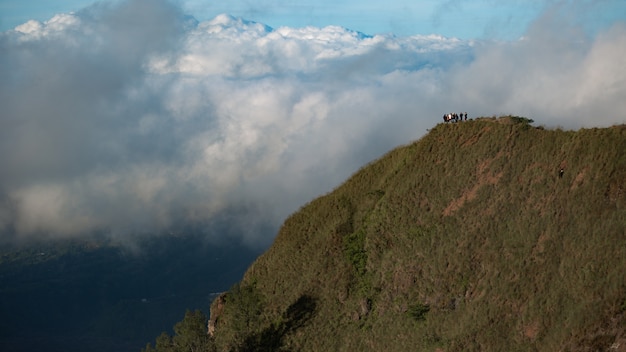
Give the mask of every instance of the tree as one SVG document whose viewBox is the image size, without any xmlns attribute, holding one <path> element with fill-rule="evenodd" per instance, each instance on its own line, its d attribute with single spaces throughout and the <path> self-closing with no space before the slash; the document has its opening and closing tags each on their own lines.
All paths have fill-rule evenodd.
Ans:
<svg viewBox="0 0 626 352">
<path fill-rule="evenodd" d="M 263 309 L 263 300 L 262 296 L 254 284 L 238 284 L 233 286 L 225 296 L 225 300 L 224 311 L 219 321 L 216 331 L 216 343 L 221 349 L 236 350 L 240 350 L 250 338 L 260 332 L 261 320 L 261 316 Z"/>
<path fill-rule="evenodd" d="M 156 339 L 155 348 L 149 342 L 141 352 L 211 352 L 216 351 L 215 345 L 212 339 L 208 334 L 206 328 L 207 316 L 199 310 L 191 311 L 187 310 L 182 321 L 175 324 L 174 329 L 175 334 L 173 337 L 164 332 Z"/>
<path fill-rule="evenodd" d="M 192 312 L 187 309 L 184 319 L 176 324 L 174 327 L 175 336 L 171 339 L 176 352 L 197 352 L 206 351 L 210 338 L 207 332 L 206 324 L 207 320 L 207 316 L 199 310 Z"/>
<path fill-rule="evenodd" d="M 256 327 L 262 311 L 262 300 L 260 295 L 254 285 L 243 285 L 235 284 L 230 293 L 227 297 L 228 307 L 233 308 L 232 312 L 233 316 L 233 328 L 242 335 L 246 336 L 253 332 L 254 327 Z"/>
</svg>

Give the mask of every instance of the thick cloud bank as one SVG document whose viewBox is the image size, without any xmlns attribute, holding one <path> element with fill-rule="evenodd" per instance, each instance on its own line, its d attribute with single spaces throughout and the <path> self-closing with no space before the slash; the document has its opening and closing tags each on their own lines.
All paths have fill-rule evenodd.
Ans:
<svg viewBox="0 0 626 352">
<path fill-rule="evenodd" d="M 248 242 L 266 244 L 287 215 L 316 196 L 331 190 L 359 167 L 396 146 L 417 139 L 441 119 L 443 112 L 467 111 L 470 116 L 509 113 L 531 117 L 540 124 L 570 128 L 625 123 L 626 99 L 626 27 L 620 22 L 591 39 L 579 33 L 576 27 L 549 13 L 535 22 L 524 38 L 513 42 L 470 42 L 436 36 L 369 36 L 340 27 L 310 28 L 275 28 L 224 15 L 199 24 L 166 1 L 133 0 L 93 6 L 77 13 L 58 15 L 44 23 L 32 21 L 0 34 L 0 230 L 4 238 L 69 237 L 97 232 L 120 237 L 192 229 L 206 232 L 208 236 L 238 235 Z"/>
</svg>

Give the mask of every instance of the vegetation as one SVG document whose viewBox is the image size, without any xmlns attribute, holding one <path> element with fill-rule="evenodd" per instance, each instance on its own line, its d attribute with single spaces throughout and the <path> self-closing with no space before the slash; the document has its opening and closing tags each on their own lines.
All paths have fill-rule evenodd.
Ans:
<svg viewBox="0 0 626 352">
<path fill-rule="evenodd" d="M 422 303 L 419 303 L 409 306 L 408 312 L 411 317 L 417 321 L 420 321 L 425 320 L 425 316 L 427 312 L 428 313 L 430 309 L 429 305 L 421 304 Z"/>
<path fill-rule="evenodd" d="M 379 351 L 572 351 L 611 350 L 626 345 L 626 173 L 626 125 L 575 131 L 549 130 L 531 126 L 532 120 L 513 116 L 499 118 L 481 118 L 457 124 L 439 124 L 418 142 L 398 148 L 360 170 L 333 192 L 311 201 L 286 220 L 271 248 L 251 265 L 240 284 L 210 307 L 215 326 L 213 347 L 220 351 L 352 351 L 356 350 Z"/>
<path fill-rule="evenodd" d="M 211 337 L 206 334 L 206 322 L 207 318 L 205 314 L 198 310 L 192 312 L 188 310 L 183 320 L 174 326 L 175 335 L 173 337 L 164 332 L 157 338 L 155 348 L 149 343 L 142 352 L 198 352 L 215 351 L 215 346 Z"/>
</svg>

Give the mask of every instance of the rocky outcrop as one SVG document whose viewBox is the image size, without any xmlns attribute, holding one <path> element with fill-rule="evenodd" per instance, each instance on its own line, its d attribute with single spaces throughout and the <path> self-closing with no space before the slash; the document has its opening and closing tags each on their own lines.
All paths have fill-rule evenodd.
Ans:
<svg viewBox="0 0 626 352">
<path fill-rule="evenodd" d="M 210 318 L 208 322 L 207 331 L 209 336 L 213 337 L 215 332 L 216 327 L 220 317 L 224 311 L 225 299 L 227 293 L 222 293 L 215 299 L 210 308 Z"/>
</svg>

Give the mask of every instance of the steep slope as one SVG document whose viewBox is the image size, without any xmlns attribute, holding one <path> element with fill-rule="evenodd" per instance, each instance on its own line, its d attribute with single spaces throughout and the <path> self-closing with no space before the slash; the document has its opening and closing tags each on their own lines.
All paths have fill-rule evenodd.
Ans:
<svg viewBox="0 0 626 352">
<path fill-rule="evenodd" d="M 248 270 L 241 284 L 213 303 L 210 323 L 217 350 L 386 351 L 489 351 L 626 350 L 626 126 L 574 131 L 550 130 L 530 126 L 524 118 L 506 117 L 437 125 L 425 137 L 410 145 L 400 147 L 365 167 L 332 192 L 310 202 L 286 220 L 273 245 Z"/>
</svg>

